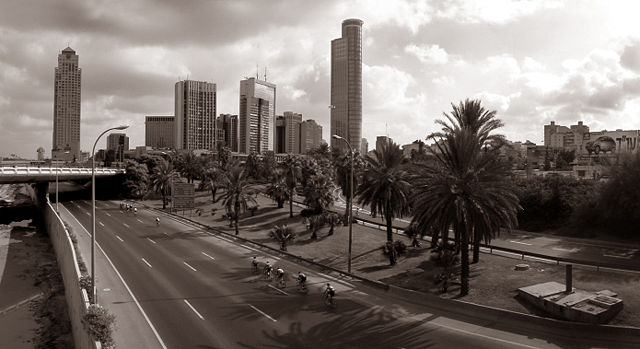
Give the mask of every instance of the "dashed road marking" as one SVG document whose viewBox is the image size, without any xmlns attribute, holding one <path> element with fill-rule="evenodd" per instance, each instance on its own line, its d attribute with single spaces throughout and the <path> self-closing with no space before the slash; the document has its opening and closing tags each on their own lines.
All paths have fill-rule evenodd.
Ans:
<svg viewBox="0 0 640 349">
<path fill-rule="evenodd" d="M 204 317 L 189 303 L 185 298 L 184 301 L 198 317 L 202 320 L 204 320 Z"/>
<path fill-rule="evenodd" d="M 91 214 L 87 211 L 85 211 L 85 214 L 89 216 L 91 216 Z"/>
<path fill-rule="evenodd" d="M 100 221 L 98 222 L 102 227 L 106 226 L 101 222 Z"/>
<path fill-rule="evenodd" d="M 150 241 L 151 243 L 155 244 L 157 243 L 153 240 L 147 237 L 146 239 Z"/>
<path fill-rule="evenodd" d="M 527 243 L 518 241 L 511 240 L 508 242 L 519 244 L 530 246 L 532 245 L 531 243 Z"/>
<path fill-rule="evenodd" d="M 109 212 L 104 212 L 107 216 L 111 217 L 111 214 L 107 213 Z"/>
<path fill-rule="evenodd" d="M 184 261 L 182 262 L 188 267 L 194 271 L 198 271 L 196 269 Z"/>
<path fill-rule="evenodd" d="M 574 253 L 579 251 L 579 249 L 577 248 L 570 248 L 570 249 L 558 247 L 552 247 L 552 250 L 560 251 L 565 252 L 569 252 Z"/>
<path fill-rule="evenodd" d="M 267 314 L 250 304 L 246 304 L 248 305 L 253 309 L 264 316 L 270 320 L 274 322 L 277 322 L 277 320 Z"/>
<path fill-rule="evenodd" d="M 123 224 L 124 226 L 128 228 L 130 228 L 130 226 L 128 224 L 124 223 Z"/>
<path fill-rule="evenodd" d="M 355 286 L 345 281 L 337 279 L 337 278 L 321 273 L 318 273 L 318 275 L 334 281 L 335 282 L 348 286 L 348 287 L 355 288 Z"/>
<path fill-rule="evenodd" d="M 144 263 L 149 267 L 151 268 L 153 267 L 149 264 L 151 263 L 149 263 L 143 258 L 141 258 Z"/>
<path fill-rule="evenodd" d="M 124 240 L 120 237 L 117 235 L 116 234 L 116 238 L 122 242 L 124 242 Z"/>
<path fill-rule="evenodd" d="M 139 221 L 137 222 L 144 223 L 142 220 L 138 219 L 135 220 Z"/>
<path fill-rule="evenodd" d="M 211 256 L 204 252 L 201 252 L 202 254 L 209 258 L 213 260 L 215 260 L 215 258 Z"/>
<path fill-rule="evenodd" d="M 269 284 L 268 287 L 269 287 L 285 295 L 287 295 L 289 294 L 284 291 L 276 287 L 273 287 L 275 286 Z"/>
</svg>

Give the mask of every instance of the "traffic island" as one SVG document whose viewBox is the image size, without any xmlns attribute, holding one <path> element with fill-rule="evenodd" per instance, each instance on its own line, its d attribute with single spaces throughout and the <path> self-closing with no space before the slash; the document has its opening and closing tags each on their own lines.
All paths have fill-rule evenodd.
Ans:
<svg viewBox="0 0 640 349">
<path fill-rule="evenodd" d="M 566 285 L 552 281 L 519 288 L 517 296 L 553 317 L 566 320 L 596 324 L 603 324 L 607 323 L 623 309 L 623 301 L 615 296 L 618 296 L 609 290 L 605 290 L 597 292 L 590 292 L 573 288 L 568 291 Z"/>
</svg>

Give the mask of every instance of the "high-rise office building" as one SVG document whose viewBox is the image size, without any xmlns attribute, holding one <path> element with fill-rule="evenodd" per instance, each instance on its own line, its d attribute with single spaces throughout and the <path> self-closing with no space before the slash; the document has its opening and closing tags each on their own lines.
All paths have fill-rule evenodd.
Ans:
<svg viewBox="0 0 640 349">
<path fill-rule="evenodd" d="M 300 153 L 304 154 L 313 149 L 319 147 L 322 142 L 322 126 L 318 125 L 314 120 L 311 119 L 303 121 L 300 125 Z"/>
<path fill-rule="evenodd" d="M 116 161 L 124 161 L 124 152 L 129 150 L 129 137 L 124 133 L 110 133 L 107 138 L 107 151 L 113 150 L 115 154 Z"/>
<path fill-rule="evenodd" d="M 253 152 L 260 153 L 274 150 L 276 97 L 276 85 L 256 78 L 248 78 L 240 82 L 239 115 L 239 123 L 238 144 L 239 152 L 244 153 L 249 153 Z"/>
<path fill-rule="evenodd" d="M 393 143 L 393 140 L 387 136 L 383 136 L 385 135 L 381 136 L 377 136 L 376 141 L 376 150 L 377 152 L 381 152 L 383 146 L 386 142 L 387 145 Z"/>
<path fill-rule="evenodd" d="M 215 149 L 216 135 L 216 84 L 202 81 L 185 80 L 175 83 L 175 116 L 174 125 L 175 149 Z"/>
<path fill-rule="evenodd" d="M 368 153 L 368 142 L 366 138 L 362 138 L 361 142 L 360 153 L 363 157 L 364 156 Z"/>
<path fill-rule="evenodd" d="M 218 125 L 224 132 L 224 142 L 225 146 L 229 148 L 233 152 L 238 152 L 238 115 L 224 114 L 220 114 L 218 121 Z"/>
<path fill-rule="evenodd" d="M 342 37 L 331 41 L 331 49 L 331 135 L 338 135 L 348 140 L 353 149 L 360 149 L 362 132 L 362 29 L 363 21 L 356 19 L 347 19 L 342 22 Z M 331 147 L 336 147 L 345 150 L 349 148 L 344 141 L 331 138 Z"/>
<path fill-rule="evenodd" d="M 286 153 L 285 149 L 286 131 L 286 127 L 285 120 L 284 116 L 280 115 L 276 117 L 275 127 L 276 131 L 275 140 L 274 153 Z"/>
<path fill-rule="evenodd" d="M 174 123 L 174 116 L 145 116 L 145 146 L 149 146 L 156 149 L 163 148 L 175 148 Z"/>
<path fill-rule="evenodd" d="M 298 154 L 301 152 L 300 131 L 300 125 L 302 121 L 302 114 L 288 111 L 285 111 L 283 117 L 284 117 L 285 133 L 284 131 L 285 139 L 284 144 L 286 153 L 294 154 Z"/>
<path fill-rule="evenodd" d="M 79 58 L 75 51 L 68 46 L 58 56 L 58 65 L 55 69 L 54 92 L 53 142 L 52 151 L 52 159 L 70 161 L 81 159 L 80 148 L 80 122 L 81 100 L 81 70 L 78 64 Z"/>
</svg>

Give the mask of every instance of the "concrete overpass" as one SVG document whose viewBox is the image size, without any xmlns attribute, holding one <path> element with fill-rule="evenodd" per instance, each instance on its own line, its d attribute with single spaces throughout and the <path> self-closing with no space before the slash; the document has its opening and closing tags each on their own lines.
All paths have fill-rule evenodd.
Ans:
<svg viewBox="0 0 640 349">
<path fill-rule="evenodd" d="M 58 177 L 58 181 L 64 181 L 84 179 L 91 179 L 93 169 L 89 168 L 75 167 L 71 168 L 41 167 L 0 167 L 0 184 L 19 183 L 31 183 L 52 182 L 56 182 L 56 172 Z M 101 178 L 113 176 L 124 173 L 125 169 L 101 168 L 95 168 L 95 174 L 96 178 Z"/>
</svg>

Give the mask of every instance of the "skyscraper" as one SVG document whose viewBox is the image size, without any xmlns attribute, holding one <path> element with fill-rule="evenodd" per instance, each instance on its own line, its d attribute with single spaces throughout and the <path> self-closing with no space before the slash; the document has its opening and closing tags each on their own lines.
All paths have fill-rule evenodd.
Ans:
<svg viewBox="0 0 640 349">
<path fill-rule="evenodd" d="M 319 147 L 322 141 L 322 126 L 318 125 L 314 120 L 311 119 L 303 121 L 300 125 L 300 153 L 304 154 L 313 149 Z"/>
<path fill-rule="evenodd" d="M 302 114 L 289 111 L 285 111 L 283 117 L 284 115 L 285 133 L 284 131 L 285 139 L 284 143 L 285 147 L 285 152 L 291 154 L 298 154 L 301 152 L 300 147 L 301 147 L 300 138 L 300 125 L 302 121 Z"/>
<path fill-rule="evenodd" d="M 129 150 L 129 137 L 124 133 L 110 133 L 107 138 L 107 151 L 113 150 L 115 155 L 115 161 L 123 161 L 124 157 L 124 152 Z"/>
<path fill-rule="evenodd" d="M 342 37 L 331 41 L 331 135 L 338 135 L 347 139 L 354 150 L 360 150 L 362 130 L 362 29 L 363 21 L 356 19 L 347 19 L 342 22 Z M 343 141 L 331 138 L 331 147 L 336 147 L 342 149 L 349 149 Z"/>
<path fill-rule="evenodd" d="M 218 127 L 221 127 L 224 131 L 224 142 L 225 146 L 229 148 L 233 152 L 238 152 L 238 115 L 224 114 L 220 114 L 218 118 Z"/>
<path fill-rule="evenodd" d="M 175 137 L 175 148 L 192 150 L 197 149 L 215 149 L 216 135 L 216 84 L 202 81 L 185 80 L 175 83 L 175 118 L 174 123 Z"/>
<path fill-rule="evenodd" d="M 255 78 L 249 78 L 240 81 L 239 116 L 239 132 L 238 136 L 239 152 L 244 153 L 249 153 L 253 152 L 260 153 L 274 150 L 276 98 L 276 85 L 268 82 L 259 80 Z"/>
<path fill-rule="evenodd" d="M 367 154 L 368 150 L 368 142 L 366 138 L 362 138 L 361 142 L 360 153 L 363 157 L 364 156 Z"/>
<path fill-rule="evenodd" d="M 55 69 L 54 92 L 54 110 L 52 159 L 69 161 L 81 159 L 80 148 L 80 121 L 81 87 L 81 70 L 78 64 L 79 57 L 73 49 L 67 47 L 58 56 L 58 65 Z"/>
<path fill-rule="evenodd" d="M 175 141 L 174 130 L 174 116 L 146 116 L 145 121 L 145 146 L 149 146 L 155 148 L 174 148 Z"/>
</svg>

